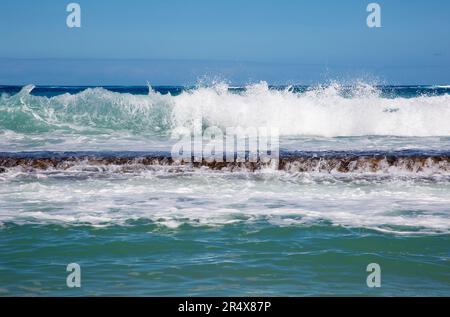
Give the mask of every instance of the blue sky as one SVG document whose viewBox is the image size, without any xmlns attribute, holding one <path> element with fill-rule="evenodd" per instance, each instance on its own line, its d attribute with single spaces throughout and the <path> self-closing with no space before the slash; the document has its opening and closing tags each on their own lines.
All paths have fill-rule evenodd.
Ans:
<svg viewBox="0 0 450 317">
<path fill-rule="evenodd" d="M 153 84 L 194 84 L 199 81 L 224 80 L 238 85 L 262 79 L 274 84 L 309 84 L 334 80 L 343 81 L 362 80 L 393 84 L 450 84 L 450 1 L 446 0 L 377 0 L 382 9 L 382 28 L 368 29 L 366 5 L 374 1 L 354 0 L 337 1 L 333 0 L 207 0 L 77 0 L 81 7 L 82 28 L 69 29 L 66 25 L 66 5 L 73 1 L 55 0 L 2 0 L 0 12 L 0 84 L 55 84 L 68 85 L 143 84 L 147 81 Z"/>
</svg>

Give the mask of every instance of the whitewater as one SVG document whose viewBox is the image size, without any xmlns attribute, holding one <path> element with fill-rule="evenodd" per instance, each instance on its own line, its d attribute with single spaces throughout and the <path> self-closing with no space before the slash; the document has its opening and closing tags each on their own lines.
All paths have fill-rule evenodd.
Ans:
<svg viewBox="0 0 450 317">
<path fill-rule="evenodd" d="M 334 225 L 361 227 L 400 234 L 412 233 L 439 234 L 450 232 L 448 189 L 450 177 L 450 90 L 444 87 L 382 87 L 359 83 L 353 86 L 344 86 L 334 83 L 326 86 L 304 87 L 270 87 L 265 81 L 243 87 L 231 87 L 223 83 L 208 86 L 186 87 L 33 87 L 2 87 L 0 102 L 0 138 L 1 223 L 62 223 L 102 225 L 123 224 L 130 220 L 144 218 L 163 224 L 176 227 L 184 223 L 215 224 L 263 218 L 279 224 L 305 224 L 329 221 Z M 181 128 L 194 129 L 199 121 L 203 130 L 209 127 L 276 127 L 280 133 L 281 159 L 274 164 L 176 164 L 170 160 L 170 149 L 177 140 L 173 138 L 173 132 Z M 144 202 L 151 191 L 157 201 Z M 211 184 L 221 188 L 219 197 Z"/>
</svg>

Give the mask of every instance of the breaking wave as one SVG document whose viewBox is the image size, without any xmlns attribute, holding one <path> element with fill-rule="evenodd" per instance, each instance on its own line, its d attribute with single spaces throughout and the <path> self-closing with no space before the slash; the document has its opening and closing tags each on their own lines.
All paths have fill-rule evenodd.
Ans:
<svg viewBox="0 0 450 317">
<path fill-rule="evenodd" d="M 372 135 L 377 136 L 450 136 L 450 95 L 421 95 L 409 98 L 399 97 L 389 98 L 381 94 L 378 88 L 363 83 L 350 88 L 336 84 L 321 86 L 300 91 L 288 87 L 284 89 L 272 89 L 264 81 L 235 91 L 225 84 L 217 84 L 211 87 L 199 87 L 183 90 L 179 95 L 163 94 L 149 89 L 148 95 L 137 95 L 115 92 L 102 88 L 89 88 L 75 94 L 68 93 L 52 97 L 38 96 L 32 95 L 33 85 L 26 86 L 18 93 L 11 96 L 5 94 L 0 97 L 0 131 L 10 131 L 23 134 L 59 131 L 70 134 L 86 135 L 122 131 L 135 134 L 168 135 L 176 128 L 183 127 L 191 128 L 200 120 L 203 127 L 211 126 L 226 127 L 277 127 L 283 136 L 320 136 L 327 137 Z"/>
</svg>

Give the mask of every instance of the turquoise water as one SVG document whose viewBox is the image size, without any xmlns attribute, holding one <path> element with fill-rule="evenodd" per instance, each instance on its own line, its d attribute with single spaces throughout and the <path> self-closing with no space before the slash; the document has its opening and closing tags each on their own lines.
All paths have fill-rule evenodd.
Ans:
<svg viewBox="0 0 450 317">
<path fill-rule="evenodd" d="M 271 87 L 260 83 L 246 87 L 231 88 L 221 83 L 213 87 L 158 87 L 120 87 L 98 88 L 76 87 L 0 87 L 0 296 L 69 296 L 92 295 L 160 296 L 360 295 L 365 296 L 403 295 L 450 296 L 450 166 L 446 160 L 450 152 L 450 87 L 373 87 L 365 84 L 355 87 Z M 423 163 L 400 158 L 393 166 L 386 158 L 373 168 L 370 155 L 362 158 L 359 167 L 345 171 L 321 169 L 307 161 L 302 170 L 280 170 L 268 167 L 257 171 L 164 166 L 144 166 L 138 163 L 104 165 L 81 159 L 72 164 L 43 168 L 20 160 L 11 165 L 8 158 L 42 155 L 43 151 L 70 151 L 124 156 L 131 151 L 169 151 L 174 140 L 169 137 L 176 128 L 192 128 L 198 121 L 203 128 L 210 126 L 276 127 L 280 129 L 280 148 L 284 151 L 309 151 L 312 157 L 341 154 L 361 155 L 361 151 L 371 151 L 383 156 L 412 155 Z M 81 265 L 81 288 L 68 288 L 66 267 L 70 262 Z M 381 266 L 381 288 L 368 288 L 366 266 L 375 262 Z M 59 153 L 43 152 L 52 159 Z"/>
<path fill-rule="evenodd" d="M 264 221 L 249 224 L 234 224 L 214 228 L 183 225 L 175 230 L 160 227 L 147 221 L 136 221 L 124 226 L 114 226 L 106 228 L 78 227 L 54 225 L 6 225 L 0 232 L 1 241 L 0 276 L 2 295 L 50 295 L 67 296 L 90 295 L 135 295 L 142 296 L 199 295 L 248 296 L 271 295 L 357 295 L 370 296 L 393 295 L 450 295 L 449 250 L 450 236 L 398 237 L 362 229 L 346 229 L 332 226 L 326 223 L 309 227 L 276 227 Z M 68 289 L 65 284 L 67 263 L 80 263 L 82 275 L 82 287 L 78 289 Z M 380 263 L 382 270 L 382 288 L 371 289 L 366 286 L 366 265 L 373 262 Z"/>
</svg>

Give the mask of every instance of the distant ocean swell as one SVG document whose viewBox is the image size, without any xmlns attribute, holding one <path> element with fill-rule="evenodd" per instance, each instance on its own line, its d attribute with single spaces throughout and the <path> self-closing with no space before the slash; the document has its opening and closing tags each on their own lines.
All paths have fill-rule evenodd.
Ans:
<svg viewBox="0 0 450 317">
<path fill-rule="evenodd" d="M 33 85 L 26 86 L 18 93 L 3 93 L 0 99 L 0 131 L 21 134 L 58 132 L 73 135 L 93 135 L 111 132 L 167 136 L 176 128 L 182 127 L 192 128 L 195 120 L 201 120 L 203 127 L 216 126 L 223 128 L 228 127 L 278 127 L 282 136 L 305 136 L 344 137 L 369 135 L 374 136 L 396 136 L 411 137 L 450 136 L 450 89 L 443 87 L 428 88 L 431 93 L 426 94 L 426 88 L 417 89 L 418 93 L 408 93 L 412 88 L 405 88 L 406 94 L 393 94 L 386 96 L 380 88 L 364 84 L 360 84 L 353 87 L 346 87 L 336 84 L 322 87 L 311 87 L 299 90 L 289 87 L 273 89 L 264 82 L 237 89 L 221 83 L 210 87 L 199 87 L 188 89 L 173 89 L 164 94 L 151 89 L 144 95 L 112 91 L 102 88 L 88 88 L 72 94 L 66 93 L 50 97 L 32 95 Z"/>
</svg>

